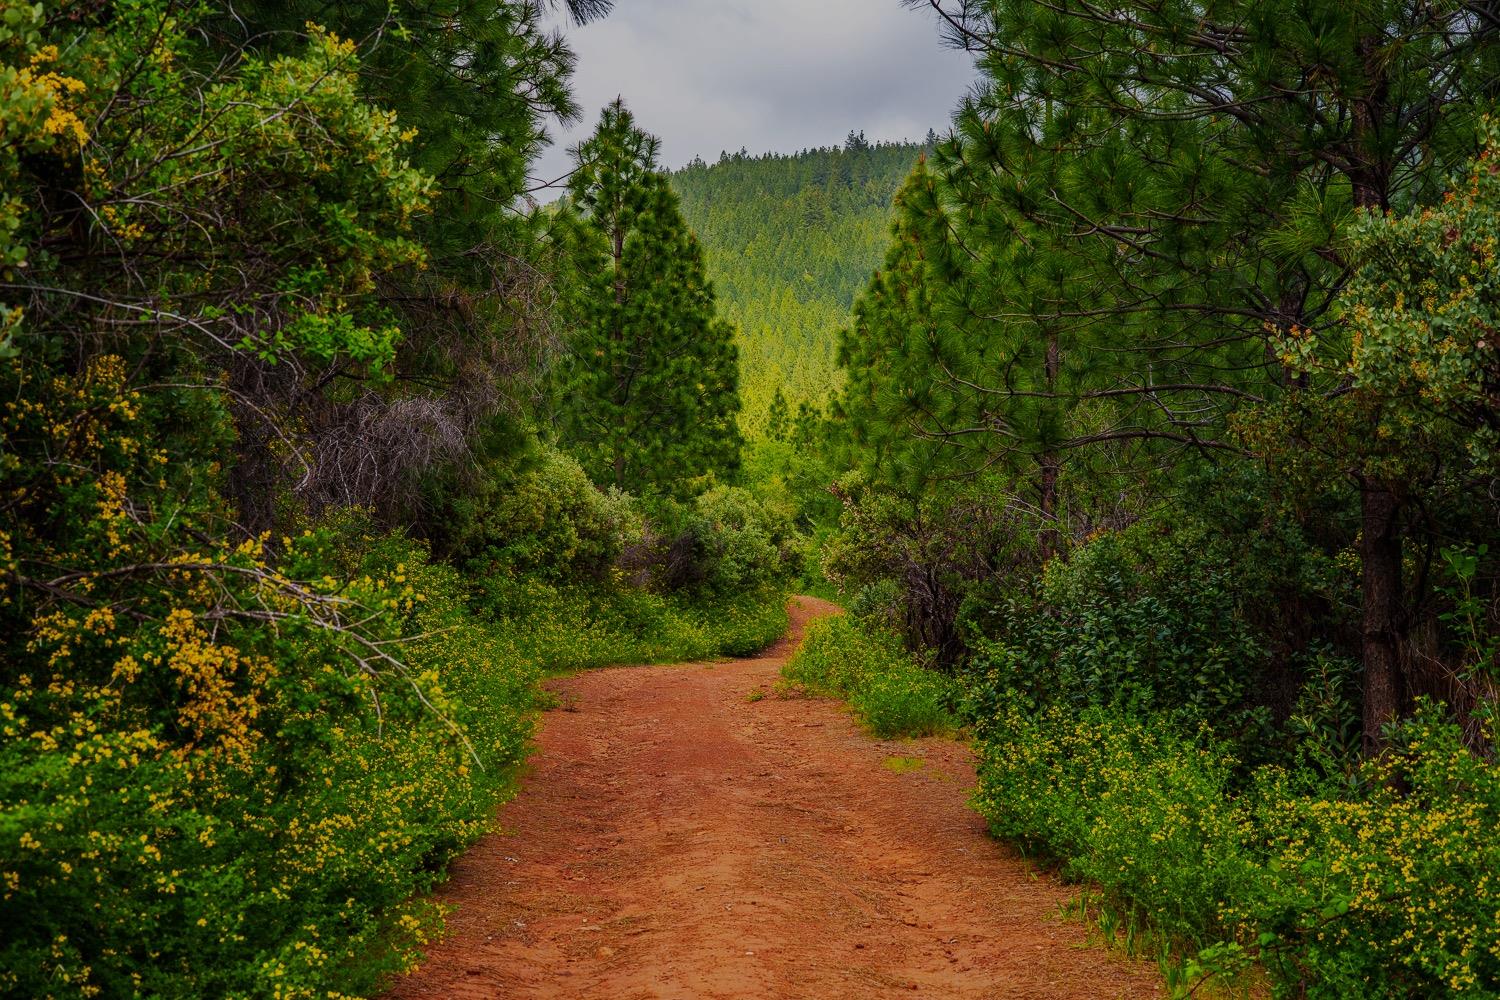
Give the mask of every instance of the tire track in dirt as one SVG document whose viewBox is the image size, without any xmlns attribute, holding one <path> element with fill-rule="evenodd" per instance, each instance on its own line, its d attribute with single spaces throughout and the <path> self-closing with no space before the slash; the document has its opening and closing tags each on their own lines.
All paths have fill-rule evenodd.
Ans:
<svg viewBox="0 0 1500 1000">
<path fill-rule="evenodd" d="M 1083 928 L 1056 915 L 1068 891 L 986 836 L 982 822 L 966 805 L 975 778 L 968 748 L 950 740 L 878 742 L 865 737 L 836 702 L 769 697 L 751 702 L 751 691 L 769 690 L 809 619 L 838 610 L 827 602 L 798 597 L 789 636 L 757 658 L 730 662 L 598 670 L 550 683 L 563 705 L 546 716 L 523 791 L 501 810 L 501 827 L 459 860 L 437 898 L 458 908 L 422 968 L 394 985 L 390 998 L 567 998 L 613 1000 L 725 998 L 860 998 L 922 996 L 949 998 L 1142 998 L 1162 995 L 1155 969 L 1086 944 Z M 922 767 L 900 775 L 882 765 L 892 755 L 922 759 Z"/>
</svg>

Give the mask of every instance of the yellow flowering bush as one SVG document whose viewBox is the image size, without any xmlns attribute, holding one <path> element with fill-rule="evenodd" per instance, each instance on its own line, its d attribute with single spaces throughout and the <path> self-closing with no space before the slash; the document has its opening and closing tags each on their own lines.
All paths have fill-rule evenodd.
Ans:
<svg viewBox="0 0 1500 1000">
<path fill-rule="evenodd" d="M 51 531 L 51 543 L 94 546 L 95 562 L 81 577 L 55 576 L 72 600 L 38 604 L 9 587 L 0 602 L 9 631 L 0 687 L 0 904 L 8 931 L 0 948 L 0 993 L 43 996 L 322 996 L 373 990 L 384 975 L 410 964 L 440 925 L 437 911 L 414 898 L 437 879 L 446 860 L 486 829 L 526 750 L 537 666 L 513 657 L 513 643 L 466 613 L 466 592 L 454 571 L 428 565 L 423 550 L 397 539 L 371 546 L 350 576 L 329 573 L 361 540 L 333 531 L 312 529 L 271 554 L 263 542 L 169 557 L 120 503 L 115 477 L 138 472 L 127 461 L 88 484 L 64 473 L 43 492 L 94 514 L 71 536 Z M 83 378 L 82 391 L 61 380 L 54 388 L 88 412 L 110 413 L 108 365 Z M 121 427 L 92 425 L 75 417 L 67 425 L 96 441 L 95 462 L 153 452 L 149 446 L 120 449 Z M 48 541 L 11 532 L 10 581 L 34 570 Z M 10 497 L 44 485 L 9 476 Z M 11 442 L 24 437 L 29 416 L 8 423 Z M 132 408 L 116 407 L 113 418 L 129 427 Z M 358 628 L 329 615 L 359 614 Z M 24 523 L 47 532 L 44 517 Z"/>
<path fill-rule="evenodd" d="M 517 658 L 513 640 L 467 613 L 467 589 L 410 543 L 368 537 L 349 524 L 315 527 L 283 539 L 222 540 L 213 457 L 228 433 L 222 402 L 213 392 L 145 393 L 133 388 L 121 357 L 101 354 L 73 374 L 42 375 L 22 355 L 0 361 L 0 597 L 0 732 L 0 994 L 43 996 L 322 996 L 366 991 L 413 959 L 438 926 L 438 913 L 412 898 L 438 878 L 445 860 L 485 829 L 526 748 L 538 657 Z"/>
<path fill-rule="evenodd" d="M 1058 861 L 1067 875 L 1097 887 L 1106 904 L 1165 934 L 1182 960 L 1177 981 L 1190 990 L 1206 977 L 1240 971 L 1252 961 L 1261 963 L 1279 995 L 1329 998 L 1494 997 L 1500 990 L 1500 790 L 1500 767 L 1465 747 L 1458 728 L 1430 707 L 1402 727 L 1395 750 L 1365 765 L 1353 790 L 1268 765 L 1247 772 L 1233 753 L 1206 730 L 1187 736 L 1167 717 L 1136 718 L 1100 707 L 1073 713 L 1058 705 L 1028 711 L 1018 701 L 983 727 L 980 785 L 974 802 L 996 833 Z"/>
<path fill-rule="evenodd" d="M 1225 911 L 1227 919 L 1252 921 L 1277 939 L 1265 948 L 1265 960 L 1285 982 L 1312 981 L 1319 996 L 1415 997 L 1432 996 L 1475 998 L 1500 996 L 1500 800 L 1500 766 L 1465 747 L 1460 730 L 1429 704 L 1399 730 L 1395 747 L 1365 766 L 1361 793 L 1351 796 L 1262 794 L 1255 825 L 1269 841 L 1268 890 L 1260 912 Z"/>
</svg>

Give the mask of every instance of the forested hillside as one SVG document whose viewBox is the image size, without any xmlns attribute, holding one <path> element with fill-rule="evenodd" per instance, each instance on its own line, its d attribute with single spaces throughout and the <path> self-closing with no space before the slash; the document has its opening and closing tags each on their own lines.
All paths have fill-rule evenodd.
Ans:
<svg viewBox="0 0 1500 1000">
<path fill-rule="evenodd" d="M 741 361 L 742 426 L 751 436 L 763 433 L 775 390 L 779 387 L 793 410 L 803 401 L 821 406 L 843 380 L 835 361 L 838 330 L 846 324 L 853 299 L 880 261 L 889 235 L 892 197 L 925 147 L 915 143 L 872 143 L 853 133 L 841 147 L 806 150 L 796 154 L 723 154 L 715 164 L 697 161 L 671 175 L 686 217 L 706 248 L 708 267 L 727 317 L 738 326 Z"/>
</svg>

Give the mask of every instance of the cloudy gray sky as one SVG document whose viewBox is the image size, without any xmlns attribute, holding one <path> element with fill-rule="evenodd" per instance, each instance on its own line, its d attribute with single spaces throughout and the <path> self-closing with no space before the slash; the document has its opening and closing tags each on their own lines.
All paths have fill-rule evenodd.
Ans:
<svg viewBox="0 0 1500 1000">
<path fill-rule="evenodd" d="M 712 162 L 722 150 L 787 151 L 840 143 L 850 130 L 863 130 L 869 139 L 921 139 L 929 127 L 942 131 L 974 76 L 969 56 L 943 48 L 930 15 L 903 7 L 898 0 L 617 0 L 613 14 L 598 23 L 564 29 L 579 58 L 574 93 L 584 113 L 582 122 L 570 129 L 553 129 L 556 141 L 533 169 L 536 176 L 549 181 L 570 169 L 566 149 L 592 130 L 602 106 L 621 94 L 641 125 L 662 138 L 664 166 L 677 168 L 699 154 Z"/>
</svg>

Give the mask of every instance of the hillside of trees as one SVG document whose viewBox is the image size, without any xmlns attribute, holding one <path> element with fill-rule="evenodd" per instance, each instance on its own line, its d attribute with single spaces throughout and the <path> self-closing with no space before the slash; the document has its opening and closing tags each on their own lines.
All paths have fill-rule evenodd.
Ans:
<svg viewBox="0 0 1500 1000">
<path fill-rule="evenodd" d="M 699 160 L 672 174 L 672 184 L 682 201 L 684 215 L 705 246 L 708 268 L 727 318 L 737 326 L 741 362 L 742 428 L 753 437 L 764 434 L 770 405 L 778 388 L 793 411 L 803 402 L 822 407 L 843 380 L 836 363 L 837 332 L 846 322 L 854 297 L 880 262 L 889 234 L 892 196 L 925 148 L 921 144 L 873 142 L 852 133 L 841 146 L 784 154 L 725 153 L 712 165 Z"/>
</svg>

